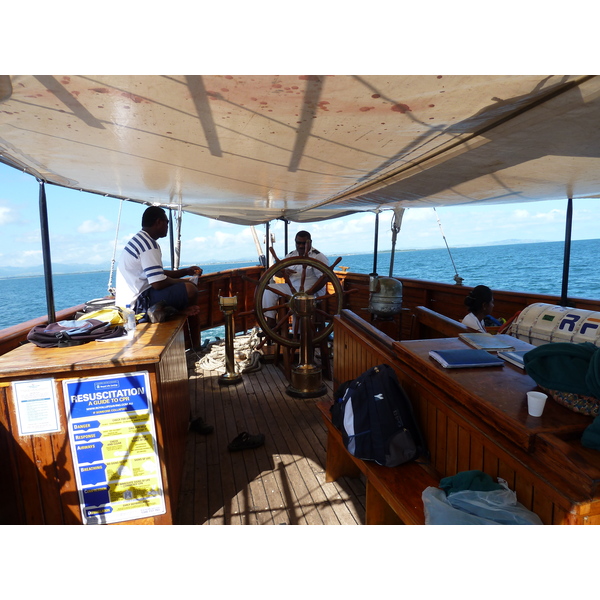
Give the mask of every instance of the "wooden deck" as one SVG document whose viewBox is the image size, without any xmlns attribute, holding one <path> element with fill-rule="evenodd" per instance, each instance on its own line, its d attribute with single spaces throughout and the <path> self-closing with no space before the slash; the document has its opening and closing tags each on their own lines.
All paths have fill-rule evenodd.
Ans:
<svg viewBox="0 0 600 600">
<path fill-rule="evenodd" d="M 189 432 L 185 468 L 176 523 L 206 525 L 316 524 L 320 525 L 363 524 L 365 512 L 365 485 L 363 480 L 345 478 L 333 483 L 325 483 L 326 430 L 315 404 L 321 398 L 307 399 L 291 398 L 285 391 L 287 381 L 279 368 L 272 364 L 263 364 L 260 371 L 244 374 L 242 383 L 223 387 L 218 381 L 219 372 L 196 373 L 192 365 L 190 372 L 192 417 L 201 416 L 216 429 L 208 437 Z M 258 449 L 233 452 L 227 450 L 227 444 L 243 431 L 266 434 L 265 444 Z"/>
</svg>

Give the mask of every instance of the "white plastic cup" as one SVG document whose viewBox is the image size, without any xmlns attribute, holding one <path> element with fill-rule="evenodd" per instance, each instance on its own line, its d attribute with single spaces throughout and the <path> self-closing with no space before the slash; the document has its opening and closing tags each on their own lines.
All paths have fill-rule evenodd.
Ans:
<svg viewBox="0 0 600 600">
<path fill-rule="evenodd" d="M 545 405 L 547 399 L 547 395 L 541 392 L 531 391 L 527 393 L 528 409 L 529 415 L 536 417 L 542 416 Z"/>
</svg>

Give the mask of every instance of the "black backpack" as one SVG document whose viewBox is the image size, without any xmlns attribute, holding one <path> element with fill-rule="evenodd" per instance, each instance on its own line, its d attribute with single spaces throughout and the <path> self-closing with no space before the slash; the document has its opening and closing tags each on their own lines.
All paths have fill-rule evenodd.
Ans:
<svg viewBox="0 0 600 600">
<path fill-rule="evenodd" d="M 423 437 L 414 415 L 411 403 L 400 384 L 392 367 L 385 363 L 371 368 L 354 380 L 346 382 L 338 388 L 335 401 L 331 409 L 333 424 L 341 431 L 344 445 L 353 456 L 361 459 L 374 461 L 382 465 L 392 467 L 405 463 L 427 453 Z"/>
<path fill-rule="evenodd" d="M 27 336 L 27 340 L 39 347 L 63 347 L 80 345 L 95 340 L 117 338 L 126 334 L 125 329 L 120 325 L 116 325 L 95 319 L 85 320 L 68 320 L 32 327 Z"/>
</svg>

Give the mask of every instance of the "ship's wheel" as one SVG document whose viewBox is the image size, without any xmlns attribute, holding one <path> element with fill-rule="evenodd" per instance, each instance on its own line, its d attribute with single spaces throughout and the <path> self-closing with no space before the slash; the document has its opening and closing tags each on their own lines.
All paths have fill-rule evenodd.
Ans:
<svg viewBox="0 0 600 600">
<path fill-rule="evenodd" d="M 340 256 L 330 268 L 313 258 L 299 256 L 276 260 L 275 264 L 265 271 L 258 283 L 255 298 L 255 314 L 265 335 L 274 341 L 286 346 L 298 348 L 302 346 L 302 336 L 309 334 L 311 346 L 317 344 L 329 336 L 334 327 L 333 316 L 341 312 L 343 299 L 343 289 L 333 269 L 341 260 Z M 298 289 L 292 284 L 285 269 L 301 266 L 301 275 Z M 310 287 L 305 287 L 306 273 L 309 266 L 321 273 L 319 279 Z M 289 288 L 289 294 L 272 286 L 272 278 L 280 272 Z M 263 296 L 267 290 L 274 292 L 280 300 L 276 305 L 263 307 Z M 267 320 L 264 312 L 276 310 L 275 324 Z M 326 294 L 319 296 L 314 295 L 326 285 Z M 290 317 L 293 317 L 292 336 L 289 335 L 289 327 Z M 328 292 L 332 287 L 333 293 Z M 333 306 L 333 310 L 327 308 Z"/>
</svg>

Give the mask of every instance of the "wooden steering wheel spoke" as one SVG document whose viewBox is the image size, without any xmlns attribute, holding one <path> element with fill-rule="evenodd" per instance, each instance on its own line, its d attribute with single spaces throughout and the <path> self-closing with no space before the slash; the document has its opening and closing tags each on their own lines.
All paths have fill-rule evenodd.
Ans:
<svg viewBox="0 0 600 600">
<path fill-rule="evenodd" d="M 287 303 L 274 305 L 272 306 L 262 308 L 265 312 L 272 311 L 276 311 L 284 307 L 288 307 L 289 309 L 289 302 L 285 302 Z"/>
<path fill-rule="evenodd" d="M 292 283 L 288 275 L 285 271 L 283 277 L 285 281 L 285 282 L 291 290 L 292 294 L 296 294 L 298 291 Z"/>
<path fill-rule="evenodd" d="M 300 291 L 304 292 L 306 277 L 307 265 L 302 265 L 302 272 L 300 286 L 299 292 Z"/>
<path fill-rule="evenodd" d="M 276 323 L 274 328 L 279 331 L 282 327 L 284 324 L 289 322 L 289 318 L 293 315 L 291 309 L 288 309 L 288 310 L 284 316 L 279 319 Z"/>
<path fill-rule="evenodd" d="M 283 298 L 287 300 L 289 300 L 290 295 L 283 292 L 282 291 L 272 287 L 268 284 L 265 289 L 270 291 Z"/>
<path fill-rule="evenodd" d="M 327 318 L 327 320 L 332 320 L 334 316 L 334 315 L 322 309 L 317 308 L 316 307 L 315 312 Z"/>
</svg>

